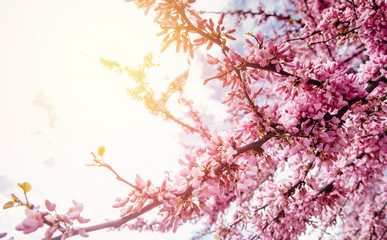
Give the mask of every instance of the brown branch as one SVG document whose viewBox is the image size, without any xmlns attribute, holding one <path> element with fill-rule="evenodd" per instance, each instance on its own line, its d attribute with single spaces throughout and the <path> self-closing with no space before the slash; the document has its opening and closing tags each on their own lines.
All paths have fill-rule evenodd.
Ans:
<svg viewBox="0 0 387 240">
<path fill-rule="evenodd" d="M 232 157 L 235 157 L 245 152 L 252 150 L 256 150 L 258 151 L 262 146 L 262 145 L 273 137 L 275 136 L 275 134 L 271 132 L 268 133 L 260 139 L 255 142 L 248 144 L 245 145 L 241 147 L 236 149 L 237 153 Z"/>
<path fill-rule="evenodd" d="M 255 210 L 255 212 L 257 212 L 261 210 L 266 208 L 268 206 L 267 202 L 266 204 L 262 206 Z"/>
<path fill-rule="evenodd" d="M 280 74 L 281 75 L 288 77 L 292 76 L 293 77 L 299 78 L 299 77 L 285 71 L 281 69 L 280 71 L 277 71 L 275 66 L 274 64 L 270 64 L 266 65 L 268 66 L 262 67 L 258 64 L 249 62 L 246 62 L 246 67 L 250 67 L 262 70 L 264 70 Z M 322 84 L 320 81 L 314 79 L 308 79 L 307 84 L 314 85 L 321 88 Z"/>
<path fill-rule="evenodd" d="M 292 39 L 288 39 L 286 42 L 296 41 L 300 40 L 304 40 L 313 36 L 316 34 L 321 33 L 321 31 L 315 31 L 313 32 L 307 36 L 305 37 L 296 38 Z"/>
<path fill-rule="evenodd" d="M 230 49 L 226 46 L 223 46 L 221 40 L 214 37 L 207 33 L 203 31 L 197 27 L 190 21 L 185 13 L 185 10 L 176 4 L 174 7 L 179 14 L 187 25 L 187 29 L 197 33 L 203 37 L 204 37 L 218 45 L 223 49 L 221 50 L 228 52 L 229 50 Z"/>
<path fill-rule="evenodd" d="M 270 222 L 266 222 L 264 226 L 261 231 L 263 232 L 260 234 L 264 234 L 263 233 L 268 226 L 274 222 L 279 223 L 279 220 L 281 217 L 285 217 L 285 213 L 283 208 Z M 261 237 L 259 236 L 261 235 L 255 235 L 250 238 L 250 240 L 256 239 Z"/>
<path fill-rule="evenodd" d="M 355 28 L 350 30 L 346 32 L 339 33 L 332 37 L 328 39 L 321 41 L 310 43 L 309 46 L 312 46 L 316 44 L 323 43 L 327 43 L 327 42 L 332 40 L 338 37 L 339 36 L 344 36 L 349 33 L 353 32 L 361 27 L 355 27 Z"/>
<path fill-rule="evenodd" d="M 385 202 L 383 206 L 375 215 L 376 217 L 380 216 L 387 204 L 387 202 Z"/>
<path fill-rule="evenodd" d="M 293 194 L 295 190 L 305 184 L 305 180 L 315 161 L 315 159 L 308 164 L 304 173 L 304 176 L 302 180 L 300 180 L 295 184 L 285 191 L 284 192 L 284 196 L 289 197 Z"/>
<path fill-rule="evenodd" d="M 127 216 L 114 220 L 99 224 L 87 227 L 84 228 L 85 232 L 91 232 L 104 229 L 111 228 L 118 228 L 129 221 L 134 219 L 151 210 L 161 205 L 161 202 L 156 202 L 149 204 L 143 208 L 142 209 L 141 211 L 137 213 L 133 213 Z M 75 236 L 79 234 L 79 229 L 74 229 L 73 234 L 71 237 Z M 63 235 L 59 235 L 51 239 L 54 240 L 60 240 L 62 236 Z"/>
<path fill-rule="evenodd" d="M 363 48 L 359 51 L 355 53 L 350 57 L 346 58 L 343 62 L 343 63 L 347 63 L 348 62 L 362 53 L 367 49 L 365 47 Z M 360 45 L 363 46 L 364 46 L 364 44 Z"/>
<path fill-rule="evenodd" d="M 348 101 L 348 105 L 345 106 L 340 109 L 337 114 L 333 115 L 329 114 L 331 113 L 326 113 L 324 116 L 324 120 L 326 121 L 330 120 L 334 117 L 336 117 L 339 119 L 348 111 L 350 107 L 359 101 L 363 101 L 365 100 L 367 96 L 361 98 L 359 97 L 354 98 Z M 369 94 L 378 86 L 380 82 L 387 82 L 387 79 L 383 76 L 378 76 L 374 81 L 370 81 L 369 80 L 368 85 L 366 88 L 366 92 Z"/>
<path fill-rule="evenodd" d="M 254 112 L 259 118 L 263 119 L 263 118 L 262 114 L 259 113 L 255 105 L 255 104 L 250 97 L 246 89 L 246 87 L 245 83 L 242 78 L 239 70 L 237 69 L 235 69 L 236 72 L 240 80 L 245 96 Z"/>
<path fill-rule="evenodd" d="M 257 12 L 253 12 L 252 10 L 240 10 L 230 11 L 232 10 L 226 11 L 206 11 L 202 10 L 196 11 L 200 14 L 217 14 L 221 15 L 221 14 L 234 16 L 235 15 L 242 16 L 246 16 L 250 15 L 252 17 L 262 15 L 265 17 L 274 17 L 278 20 L 288 20 L 288 21 L 300 23 L 300 20 L 294 19 L 289 15 L 284 15 L 273 13 L 268 13 L 264 12 L 261 8 L 261 11 Z"/>
<path fill-rule="evenodd" d="M 334 181 L 330 183 L 323 186 L 318 192 L 314 198 L 314 199 L 318 197 L 317 196 L 323 193 L 327 194 L 333 191 L 334 187 L 333 185 Z"/>
</svg>

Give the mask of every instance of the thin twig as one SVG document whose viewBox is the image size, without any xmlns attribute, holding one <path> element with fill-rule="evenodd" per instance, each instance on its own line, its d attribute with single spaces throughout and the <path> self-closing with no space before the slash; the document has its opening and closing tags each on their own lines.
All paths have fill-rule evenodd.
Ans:
<svg viewBox="0 0 387 240">
<path fill-rule="evenodd" d="M 361 100 L 365 100 L 367 96 L 361 98 L 359 97 L 354 98 L 348 101 L 348 105 L 345 106 L 340 109 L 337 114 L 333 115 L 331 115 L 328 111 L 324 116 L 324 120 L 326 121 L 330 120 L 334 117 L 336 117 L 339 119 L 348 111 L 350 107 L 356 103 Z M 369 93 L 369 94 L 378 86 L 380 82 L 387 82 L 387 79 L 383 76 L 378 76 L 374 81 L 370 81 L 369 80 L 368 85 L 366 88 L 367 93 Z"/>
<path fill-rule="evenodd" d="M 237 69 L 235 69 L 236 72 L 241 83 L 245 96 L 249 103 L 249 104 L 255 113 L 259 118 L 263 119 L 263 117 L 261 113 L 259 113 L 255 105 L 255 104 L 250 97 L 246 89 L 246 87 L 245 83 L 242 78 L 239 70 Z"/>
<path fill-rule="evenodd" d="M 281 75 L 288 77 L 292 76 L 293 77 L 299 78 L 299 77 L 292 74 L 281 69 L 280 71 L 277 71 L 275 65 L 273 64 L 268 64 L 267 66 L 263 67 L 256 63 L 246 62 L 246 67 L 250 67 L 262 70 L 264 70 L 280 74 Z M 320 87 L 322 86 L 322 83 L 320 81 L 313 79 L 310 78 L 306 83 L 312 85 L 314 85 Z"/>
<path fill-rule="evenodd" d="M 262 146 L 262 145 L 273 137 L 275 136 L 275 134 L 271 132 L 268 133 L 260 139 L 255 142 L 248 144 L 245 145 L 241 147 L 236 149 L 237 153 L 233 155 L 235 157 L 245 152 L 252 150 L 259 150 Z"/>
<path fill-rule="evenodd" d="M 102 166 L 107 168 L 108 169 L 114 174 L 115 174 L 117 180 L 121 181 L 122 182 L 123 182 L 128 185 L 140 192 L 143 191 L 140 188 L 132 184 L 121 177 L 109 164 L 103 163 Z"/>
<path fill-rule="evenodd" d="M 357 27 L 346 32 L 336 34 L 336 35 L 328 39 L 321 41 L 310 43 L 309 46 L 310 46 L 321 43 L 327 43 L 329 41 L 334 40 L 332 39 L 339 37 L 337 36 L 342 36 L 355 31 L 355 30 L 361 28 L 359 27 L 361 26 Z"/>
<path fill-rule="evenodd" d="M 387 204 L 387 202 L 385 202 L 385 203 L 381 209 L 376 213 L 376 217 L 380 216 Z"/>
</svg>

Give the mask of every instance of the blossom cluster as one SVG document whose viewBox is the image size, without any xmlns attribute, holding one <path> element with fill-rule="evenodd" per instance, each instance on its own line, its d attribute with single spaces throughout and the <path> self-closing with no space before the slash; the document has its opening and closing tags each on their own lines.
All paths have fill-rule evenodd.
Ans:
<svg viewBox="0 0 387 240">
<path fill-rule="evenodd" d="M 214 20 L 198 18 L 192 7 L 194 1 L 183 2 L 191 6 L 182 14 L 183 5 L 174 8 L 173 4 L 162 12 L 155 8 L 158 16 L 167 16 L 167 12 L 175 12 L 175 26 L 186 26 L 200 37 L 194 41 L 197 47 L 206 44 L 206 51 L 214 44 L 219 46 L 223 56 L 207 55 L 207 63 L 217 66 L 218 73 L 204 82 L 217 79 L 226 91 L 222 102 L 228 106 L 229 117 L 237 119 L 228 132 L 211 131 L 209 136 L 203 137 L 204 147 L 191 152 L 181 163 L 183 167 L 175 178 L 167 182 L 166 189 L 175 189 L 173 201 L 163 204 L 162 212 L 167 210 L 166 216 L 176 223 L 183 215 L 185 220 L 193 202 L 199 211 L 192 211 L 190 218 L 195 219 L 207 216 L 210 225 L 209 232 L 216 231 L 219 236 L 229 239 L 240 238 L 247 235 L 252 239 L 261 237 L 271 239 L 295 238 L 306 231 L 309 226 L 326 231 L 329 227 L 339 226 L 355 236 L 383 236 L 385 225 L 382 221 L 387 199 L 380 187 L 385 185 L 386 157 L 386 123 L 385 119 L 386 65 L 386 23 L 384 11 L 386 3 L 382 1 L 358 1 L 295 1 L 286 10 L 289 17 L 282 17 L 284 25 L 295 30 L 271 39 L 258 32 L 245 39 L 245 53 L 239 51 L 228 46 L 223 33 L 231 34 L 236 32 L 214 24 Z M 356 207 L 356 202 L 377 195 L 378 202 L 370 201 L 366 208 Z M 279 14 L 268 14 L 260 7 L 256 15 L 260 15 L 262 24 L 273 15 L 278 19 Z M 368 228 L 350 222 L 360 218 L 368 224 Z M 233 212 L 234 221 L 227 224 L 225 218 L 229 212 Z M 147 222 L 143 221 L 130 226 L 144 229 Z M 232 210 L 231 203 L 235 203 L 238 210 Z M 373 185 L 371 192 L 363 190 Z M 217 23 L 223 23 L 224 14 Z M 338 215 L 342 220 L 338 225 Z"/>
<path fill-rule="evenodd" d="M 81 224 L 89 222 L 91 220 L 80 216 L 83 209 L 83 204 L 73 200 L 73 207 L 70 207 L 68 211 L 64 214 L 56 214 L 56 204 L 49 201 L 50 200 L 45 200 L 45 205 L 48 211 L 42 211 L 39 206 L 27 205 L 25 212 L 27 218 L 17 225 L 15 229 L 21 231 L 25 234 L 28 234 L 34 232 L 40 228 L 47 226 L 47 228 L 44 235 L 45 235 L 44 240 L 48 240 L 52 239 L 54 233 L 58 231 L 61 235 L 60 239 L 65 239 L 74 235 L 74 231 L 83 237 L 89 237 L 84 228 L 80 228 L 74 229 L 74 220 Z M 1 233 L 0 238 L 7 236 L 6 233 Z"/>
<path fill-rule="evenodd" d="M 30 233 L 35 231 L 39 228 L 46 224 L 49 226 L 45 233 L 45 240 L 50 240 L 56 231 L 60 231 L 62 235 L 61 239 L 65 239 L 73 235 L 73 224 L 75 220 L 82 224 L 90 221 L 90 219 L 85 218 L 80 215 L 83 209 L 83 204 L 73 200 L 73 206 L 64 214 L 56 214 L 56 204 L 46 200 L 45 205 L 48 211 L 48 212 L 39 211 L 39 207 L 35 207 L 32 209 L 26 209 L 26 213 L 27 217 L 22 223 L 16 226 L 16 230 L 23 231 L 23 233 Z M 88 237 L 88 235 L 83 228 L 77 229 L 79 235 L 84 237 Z"/>
</svg>

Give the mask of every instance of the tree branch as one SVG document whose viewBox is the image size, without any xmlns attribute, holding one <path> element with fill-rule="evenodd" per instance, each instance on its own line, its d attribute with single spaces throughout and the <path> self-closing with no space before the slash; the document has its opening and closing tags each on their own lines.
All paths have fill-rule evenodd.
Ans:
<svg viewBox="0 0 387 240">
<path fill-rule="evenodd" d="M 237 153 L 233 156 L 235 157 L 245 152 L 252 150 L 259 150 L 263 144 L 269 140 L 273 137 L 275 136 L 275 134 L 271 132 L 268 133 L 260 139 L 258 141 L 248 144 L 236 149 Z"/>
<path fill-rule="evenodd" d="M 325 122 L 326 121 L 330 120 L 334 117 L 336 117 L 339 119 L 348 111 L 350 107 L 356 103 L 361 100 L 365 100 L 368 95 L 366 96 L 361 98 L 359 97 L 354 98 L 348 101 L 348 105 L 345 106 L 340 109 L 337 114 L 333 115 L 329 114 L 331 113 L 326 113 L 324 117 Z M 366 90 L 369 95 L 377 86 L 378 86 L 380 82 L 387 82 L 387 79 L 383 76 L 379 76 L 373 81 L 369 81 L 367 86 L 365 90 Z"/>
<path fill-rule="evenodd" d="M 127 216 L 114 220 L 99 224 L 91 226 L 85 228 L 83 229 L 87 232 L 91 232 L 103 229 L 110 228 L 118 228 L 129 221 L 134 219 L 151 210 L 161 205 L 161 202 L 155 202 L 148 205 L 141 209 L 141 211 L 137 213 L 133 213 Z M 75 236 L 79 234 L 79 229 L 74 229 L 73 234 L 71 237 Z M 60 240 L 63 234 L 52 238 L 52 240 Z"/>
<path fill-rule="evenodd" d="M 376 213 L 376 217 L 379 217 L 383 211 L 386 206 L 387 206 L 387 202 L 385 202 L 382 208 Z"/>
<path fill-rule="evenodd" d="M 255 105 L 255 104 L 250 97 L 246 89 L 246 87 L 245 83 L 242 78 L 239 70 L 237 69 L 235 69 L 236 72 L 240 80 L 245 96 L 249 103 L 249 104 L 255 113 L 259 118 L 263 118 L 262 114 L 259 113 Z"/>
<path fill-rule="evenodd" d="M 188 26 L 187 26 L 189 30 L 190 30 L 197 33 L 203 37 L 204 37 L 218 45 L 225 51 L 228 52 L 229 50 L 230 49 L 226 46 L 222 46 L 222 41 L 219 39 L 218 39 L 203 31 L 197 27 L 190 21 L 185 13 L 185 10 L 176 4 L 175 6 L 174 6 L 176 10 L 180 15 L 184 21 Z"/>
<path fill-rule="evenodd" d="M 299 77 L 285 71 L 281 69 L 279 72 L 276 69 L 275 65 L 274 64 L 270 64 L 266 65 L 268 66 L 262 67 L 258 64 L 249 62 L 246 62 L 246 67 L 250 67 L 262 70 L 264 70 L 280 74 L 281 75 L 288 77 L 292 76 L 293 77 L 299 78 Z M 306 83 L 312 85 L 314 85 L 321 88 L 322 84 L 320 81 L 313 79 L 310 78 Z"/>
<path fill-rule="evenodd" d="M 327 42 L 332 40 L 333 39 L 338 37 L 339 36 L 343 36 L 349 33 L 353 32 L 361 27 L 355 27 L 355 28 L 350 30 L 346 32 L 339 33 L 332 37 L 328 39 L 321 41 L 311 43 L 308 45 L 312 46 L 316 44 L 323 43 L 327 43 Z"/>
<path fill-rule="evenodd" d="M 140 192 L 142 191 L 141 189 L 127 181 L 120 176 L 109 164 L 103 163 L 102 162 L 102 166 L 107 168 L 108 169 L 114 174 L 115 174 L 117 180 L 118 180 L 126 184 Z"/>
</svg>

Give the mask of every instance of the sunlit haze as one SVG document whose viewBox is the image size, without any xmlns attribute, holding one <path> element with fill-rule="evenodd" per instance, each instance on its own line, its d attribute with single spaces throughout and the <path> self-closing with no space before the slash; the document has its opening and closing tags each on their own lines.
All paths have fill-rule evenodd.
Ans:
<svg viewBox="0 0 387 240">
<path fill-rule="evenodd" d="M 119 211 L 111 207 L 116 197 L 124 197 L 129 187 L 114 179 L 114 175 L 105 169 L 84 166 L 92 161 L 91 151 L 96 152 L 99 145 L 106 146 L 105 160 L 110 164 L 125 178 L 131 182 L 138 174 L 157 183 L 161 180 L 165 171 L 177 169 L 177 159 L 183 155 L 179 137 L 180 130 L 176 125 L 149 114 L 140 103 L 133 101 L 126 93 L 126 88 L 130 86 L 130 79 L 124 74 L 119 75 L 103 66 L 99 61 L 100 57 L 117 61 L 121 64 L 135 67 L 142 61 L 142 57 L 151 52 L 156 53 L 155 61 L 161 64 L 155 73 L 148 75 L 156 88 L 164 86 L 165 80 L 183 72 L 188 66 L 185 56 L 168 51 L 158 57 L 161 40 L 155 36 L 159 29 L 152 21 L 152 17 L 145 17 L 142 12 L 123 0 L 105 0 L 61 1 L 57 0 L 17 1 L 6 0 L 0 2 L 0 144 L 1 154 L 0 183 L 0 204 L 9 201 L 11 192 L 23 197 L 17 183 L 28 181 L 32 186 L 30 201 L 38 205 L 43 205 L 45 199 L 55 202 L 59 211 L 65 212 L 72 205 L 72 199 L 85 203 L 84 216 L 92 219 L 91 224 L 102 223 L 107 219 L 119 218 Z M 175 235 L 131 232 L 110 232 L 102 231 L 89 235 L 92 239 L 188 239 L 199 227 L 185 226 L 179 229 Z M 43 228 L 29 237 L 13 229 L 24 218 L 24 208 L 1 210 L 0 219 L 0 232 L 7 232 L 18 240 L 40 238 L 43 234 Z M 201 92 L 203 99 L 212 93 Z"/>
</svg>

